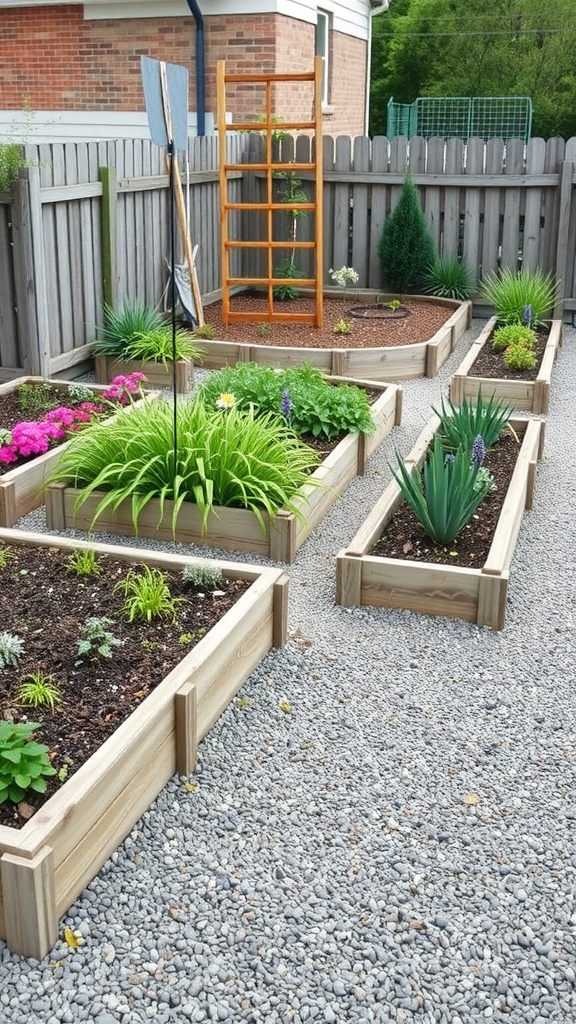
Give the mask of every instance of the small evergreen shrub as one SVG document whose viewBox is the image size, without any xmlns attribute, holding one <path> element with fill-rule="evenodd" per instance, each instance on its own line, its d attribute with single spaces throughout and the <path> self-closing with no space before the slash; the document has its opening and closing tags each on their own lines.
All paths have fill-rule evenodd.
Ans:
<svg viewBox="0 0 576 1024">
<path fill-rule="evenodd" d="M 492 339 L 492 348 L 496 351 L 503 351 L 511 345 L 522 345 L 527 348 L 531 349 L 534 347 L 536 336 L 534 330 L 529 327 L 518 323 L 502 326 L 494 331 Z"/>
<path fill-rule="evenodd" d="M 512 344 L 507 347 L 504 353 L 503 360 L 507 369 L 514 370 L 529 370 L 534 368 L 537 364 L 537 360 L 532 350 L 524 344 Z"/>
<path fill-rule="evenodd" d="M 420 206 L 417 189 L 409 174 L 406 178 L 398 204 L 385 221 L 377 247 L 381 268 L 382 287 L 389 291 L 402 293 L 420 293 L 426 286 L 428 272 L 435 259 L 435 246 L 427 224 L 425 216 Z"/>
</svg>

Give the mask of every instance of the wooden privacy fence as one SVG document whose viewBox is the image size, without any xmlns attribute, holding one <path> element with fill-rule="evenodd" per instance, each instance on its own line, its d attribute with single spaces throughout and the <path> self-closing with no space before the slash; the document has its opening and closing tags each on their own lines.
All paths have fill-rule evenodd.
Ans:
<svg viewBox="0 0 576 1024">
<path fill-rule="evenodd" d="M 145 139 L 116 142 L 55 144 L 25 147 L 29 165 L 10 195 L 0 193 L 0 380 L 22 373 L 69 374 L 89 358 L 96 327 L 101 321 L 103 300 L 114 302 L 127 297 L 158 305 L 167 282 L 166 260 L 170 251 L 168 185 L 162 152 Z M 480 141 L 443 140 L 324 137 L 324 265 L 327 284 L 329 268 L 355 267 L 361 288 L 381 286 L 376 246 L 384 221 L 398 200 L 407 167 L 419 189 L 422 205 L 440 254 L 464 256 L 480 279 L 501 267 L 550 270 L 560 278 L 565 311 L 576 311 L 576 140 Z M 220 216 L 217 137 L 190 139 L 189 153 L 192 238 L 199 243 L 197 267 L 204 303 L 220 296 Z M 257 194 L 263 182 L 249 167 L 260 145 L 259 132 L 229 136 L 230 161 L 247 163 L 229 187 L 239 199 Z M 239 212 L 228 226 L 232 238 L 258 239 L 261 230 L 256 219 Z M 298 161 L 306 162 L 313 141 L 305 136 L 280 142 L 281 159 L 292 152 Z M 250 250 L 238 249 L 236 274 L 252 273 Z M 279 213 L 274 220 L 278 239 L 289 239 L 290 217 Z M 297 237 L 305 241 L 315 227 L 309 218 L 300 218 Z M 306 250 L 302 250 L 302 272 L 307 273 Z M 312 187 L 302 172 L 302 188 Z"/>
</svg>

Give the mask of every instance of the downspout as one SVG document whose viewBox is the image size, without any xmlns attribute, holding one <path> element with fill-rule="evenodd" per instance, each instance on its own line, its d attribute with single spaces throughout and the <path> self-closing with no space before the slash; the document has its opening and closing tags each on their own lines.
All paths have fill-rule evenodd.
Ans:
<svg viewBox="0 0 576 1024">
<path fill-rule="evenodd" d="M 196 23 L 196 95 L 197 117 L 197 136 L 205 136 L 205 65 L 204 20 L 197 0 L 187 0 L 188 5 Z"/>
<path fill-rule="evenodd" d="M 370 93 L 372 53 L 372 21 L 373 17 L 389 9 L 389 0 L 383 0 L 376 6 L 371 6 L 369 13 L 369 18 L 367 52 L 366 82 L 365 123 L 364 135 L 368 137 L 369 131 Z"/>
</svg>

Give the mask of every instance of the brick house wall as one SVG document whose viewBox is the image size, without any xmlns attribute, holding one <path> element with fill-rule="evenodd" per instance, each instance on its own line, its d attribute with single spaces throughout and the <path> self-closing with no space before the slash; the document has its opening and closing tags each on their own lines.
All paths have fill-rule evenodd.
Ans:
<svg viewBox="0 0 576 1024">
<path fill-rule="evenodd" d="M 135 18 L 104 20 L 84 20 L 82 5 L 0 8 L 0 110 L 21 110 L 26 101 L 34 111 L 144 111 L 144 103 L 140 75 L 140 54 L 188 66 L 190 87 L 189 108 L 195 111 L 195 25 L 193 17 Z M 226 59 L 228 71 L 310 71 L 314 63 L 315 27 L 310 23 L 276 14 L 205 16 L 206 72 L 206 109 L 216 111 L 215 75 L 217 59 Z M 329 107 L 324 120 L 325 133 L 363 135 L 366 68 L 366 43 L 360 39 L 332 31 L 331 46 Z M 311 114 L 312 90 L 308 83 L 278 86 L 273 105 L 281 117 L 306 118 Z M 227 107 L 236 119 L 255 117 L 264 108 L 263 91 L 260 87 L 239 86 L 227 95 Z"/>
</svg>

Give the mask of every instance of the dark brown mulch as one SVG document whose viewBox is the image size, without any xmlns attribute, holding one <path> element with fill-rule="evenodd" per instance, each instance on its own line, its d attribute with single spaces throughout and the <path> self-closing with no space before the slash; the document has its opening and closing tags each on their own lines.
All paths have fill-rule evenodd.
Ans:
<svg viewBox="0 0 576 1024">
<path fill-rule="evenodd" d="M 264 337 L 258 332 L 265 329 L 258 317 L 264 315 L 267 308 L 266 301 L 260 294 L 242 293 L 231 298 L 231 310 L 235 312 L 250 312 L 255 314 L 255 322 L 223 324 L 221 303 L 212 304 L 204 308 L 205 322 L 215 327 L 215 339 L 241 341 L 256 345 L 267 345 L 287 347 L 354 348 L 392 347 L 428 341 L 454 312 L 454 308 L 443 304 L 405 299 L 402 304 L 410 311 L 407 317 L 392 319 L 351 318 L 349 310 L 358 305 L 358 299 L 324 298 L 324 324 L 322 328 L 306 323 L 276 321 L 272 323 L 270 334 Z M 311 298 L 299 298 L 294 300 L 275 304 L 275 312 L 313 312 L 314 306 Z M 350 320 L 352 328 L 351 334 L 335 334 L 334 327 L 342 317 Z"/>
<path fill-rule="evenodd" d="M 424 532 L 410 508 L 404 503 L 395 512 L 380 538 L 371 551 L 371 555 L 415 561 L 445 564 L 475 568 L 480 568 L 486 560 L 514 469 L 519 449 L 518 443 L 510 431 L 506 431 L 501 437 L 497 445 L 488 454 L 484 464 L 494 477 L 497 489 L 486 496 L 469 523 L 449 547 L 437 546 Z"/>
<path fill-rule="evenodd" d="M 469 373 L 474 376 L 496 379 L 535 380 L 538 375 L 542 359 L 549 336 L 547 330 L 539 330 L 536 334 L 536 342 L 534 351 L 537 361 L 536 366 L 530 370 L 512 370 L 506 367 L 503 357 L 503 352 L 493 351 L 490 338 L 474 362 Z"/>
<path fill-rule="evenodd" d="M 163 618 L 149 623 L 129 623 L 121 616 L 123 593 L 114 592 L 115 582 L 124 577 L 131 566 L 107 556 L 100 556 L 101 575 L 80 577 L 66 569 L 66 555 L 55 548 L 43 549 L 12 546 L 13 555 L 0 572 L 0 628 L 23 639 L 25 648 L 17 667 L 0 668 L 0 718 L 42 723 L 34 738 L 48 745 L 54 767 L 70 775 L 78 769 L 196 644 L 249 587 L 245 581 L 223 581 L 214 588 L 185 588 L 177 574 L 167 574 L 172 596 L 186 598 L 186 603 L 178 609 L 175 623 Z M 55 677 L 62 692 L 62 702 L 53 713 L 45 708 L 25 708 L 16 702 L 16 689 L 23 676 L 38 671 Z M 123 644 L 113 648 L 113 658 L 78 656 L 77 647 L 81 625 L 89 616 L 113 618 L 114 624 L 108 627 Z M 12 803 L 0 804 L 0 824 L 21 827 L 25 820 Z M 29 794 L 24 801 L 36 810 L 63 783 L 54 775 L 45 797 Z"/>
</svg>

